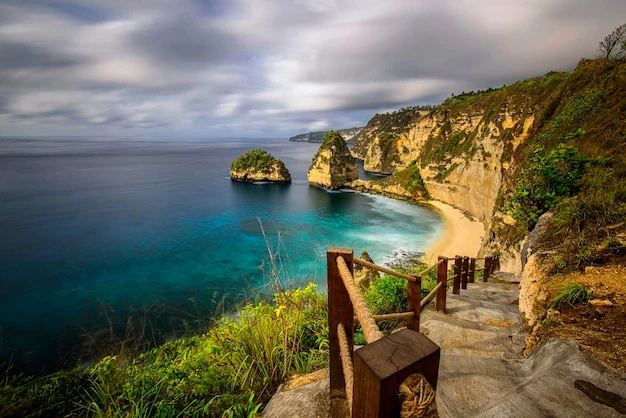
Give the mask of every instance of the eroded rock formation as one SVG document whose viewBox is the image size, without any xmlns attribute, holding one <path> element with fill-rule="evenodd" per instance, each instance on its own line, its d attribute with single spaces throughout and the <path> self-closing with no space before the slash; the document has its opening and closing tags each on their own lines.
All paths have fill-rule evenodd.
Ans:
<svg viewBox="0 0 626 418">
<path fill-rule="evenodd" d="M 358 168 L 355 160 L 352 156 L 344 139 L 336 131 L 329 131 L 322 142 L 313 160 L 307 173 L 307 177 L 310 185 L 325 189 L 338 189 L 350 183 L 358 178 Z"/>
<path fill-rule="evenodd" d="M 255 149 L 245 153 L 231 163 L 230 172 L 231 179 L 236 181 L 251 182 L 291 183 L 291 177 L 289 172 L 282 161 L 274 157 L 266 151 L 259 149 Z"/>
</svg>

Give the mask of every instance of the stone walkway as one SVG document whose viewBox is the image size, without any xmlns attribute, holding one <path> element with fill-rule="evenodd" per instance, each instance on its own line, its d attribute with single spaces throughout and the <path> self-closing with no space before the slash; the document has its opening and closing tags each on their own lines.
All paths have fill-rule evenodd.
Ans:
<svg viewBox="0 0 626 418">
<path fill-rule="evenodd" d="M 462 290 L 460 295 L 447 295 L 447 315 L 433 311 L 432 306 L 422 312 L 421 331 L 442 348 L 437 395 L 438 412 L 441 417 L 622 417 L 626 411 L 626 376 L 582 353 L 576 344 L 556 339 L 551 340 L 526 358 L 522 356 L 526 335 L 520 329 L 517 301 L 519 286 L 512 274 L 497 273 L 486 283 L 479 282 L 468 284 L 468 290 Z"/>
<path fill-rule="evenodd" d="M 511 274 L 497 273 L 486 283 L 472 283 L 458 295 L 447 294 L 447 314 L 435 312 L 431 303 L 422 313 L 421 331 L 441 347 L 441 355 L 437 396 L 439 417 L 622 417 L 626 415 L 626 375 L 586 356 L 575 343 L 554 339 L 540 347 L 527 358 L 521 356 L 526 335 L 520 329 L 517 301 L 519 285 Z M 288 392 L 283 392 L 274 397 L 264 413 L 264 417 L 296 417 L 325 416 L 322 411 L 328 411 L 328 379 Z"/>
</svg>

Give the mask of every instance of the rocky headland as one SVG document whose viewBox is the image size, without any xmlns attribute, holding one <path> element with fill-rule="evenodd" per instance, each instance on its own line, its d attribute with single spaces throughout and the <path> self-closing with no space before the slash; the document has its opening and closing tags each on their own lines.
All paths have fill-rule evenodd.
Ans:
<svg viewBox="0 0 626 418">
<path fill-rule="evenodd" d="M 337 189 L 345 187 L 358 178 L 358 167 L 345 141 L 340 134 L 334 131 L 329 131 L 325 136 L 316 154 L 313 159 L 307 174 L 309 184 L 315 187 L 331 190 Z"/>
<path fill-rule="evenodd" d="M 306 133 L 303 134 L 299 134 L 289 138 L 289 142 L 300 142 L 321 143 L 326 135 L 330 131 L 315 131 Z M 354 127 L 352 128 L 339 129 L 335 131 L 342 136 L 347 143 L 351 141 L 356 138 L 363 129 L 363 127 Z"/>
<path fill-rule="evenodd" d="M 230 178 L 235 181 L 252 182 L 291 183 L 291 177 L 289 171 L 281 160 L 277 159 L 267 152 L 260 149 L 255 149 L 245 153 L 232 162 L 230 168 Z"/>
</svg>

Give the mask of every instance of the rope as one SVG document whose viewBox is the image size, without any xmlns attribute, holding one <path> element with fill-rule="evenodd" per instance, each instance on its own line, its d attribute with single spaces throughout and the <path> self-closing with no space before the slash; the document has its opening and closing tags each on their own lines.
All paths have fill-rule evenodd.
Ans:
<svg viewBox="0 0 626 418">
<path fill-rule="evenodd" d="M 447 261 L 443 259 L 432 265 L 420 273 L 420 274 L 422 277 L 426 275 L 436 268 L 441 264 L 442 264 Z"/>
<path fill-rule="evenodd" d="M 362 295 L 355 284 L 351 273 L 343 257 L 339 255 L 336 260 L 339 272 L 353 305 L 354 310 L 361 326 L 364 335 L 368 343 L 371 343 L 380 339 L 384 337 L 383 336 L 370 312 Z"/>
<path fill-rule="evenodd" d="M 429 413 L 429 409 L 435 398 L 435 392 L 430 384 L 426 380 L 422 374 L 417 373 L 408 376 L 399 388 L 399 398 L 401 405 L 400 418 L 418 417 L 422 417 Z"/>
<path fill-rule="evenodd" d="M 419 276 L 412 276 L 400 273 L 393 270 L 375 264 L 359 258 L 354 258 L 353 261 L 356 264 L 385 273 L 391 275 L 404 279 L 411 282 L 415 282 Z"/>
<path fill-rule="evenodd" d="M 343 324 L 339 323 L 337 329 L 339 342 L 340 354 L 344 377 L 346 395 L 350 412 L 352 412 L 353 384 L 354 377 L 353 376 L 353 367 L 351 355 L 345 330 Z"/>
<path fill-rule="evenodd" d="M 443 284 L 441 282 L 437 284 L 437 285 L 420 303 L 420 307 L 424 307 L 436 294 Z"/>
<path fill-rule="evenodd" d="M 405 319 L 414 317 L 414 312 L 410 311 L 411 312 L 392 313 L 388 314 L 372 315 L 372 316 L 375 321 L 392 320 Z M 353 318 L 358 321 L 358 318 Z"/>
</svg>

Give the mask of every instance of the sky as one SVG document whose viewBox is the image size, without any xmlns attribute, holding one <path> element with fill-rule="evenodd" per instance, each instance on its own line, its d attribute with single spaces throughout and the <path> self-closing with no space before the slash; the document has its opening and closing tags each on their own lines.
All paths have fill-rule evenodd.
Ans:
<svg viewBox="0 0 626 418">
<path fill-rule="evenodd" d="M 364 126 L 373 114 L 420 104 L 438 104 L 454 93 L 500 86 L 524 78 L 539 76 L 551 70 L 572 70 L 581 57 L 596 58 L 598 42 L 616 27 L 626 22 L 626 1 L 622 0 L 287 0 L 1 0 L 0 5 L 0 136 L 102 136 L 196 138 L 289 137 L 303 132 Z"/>
</svg>

